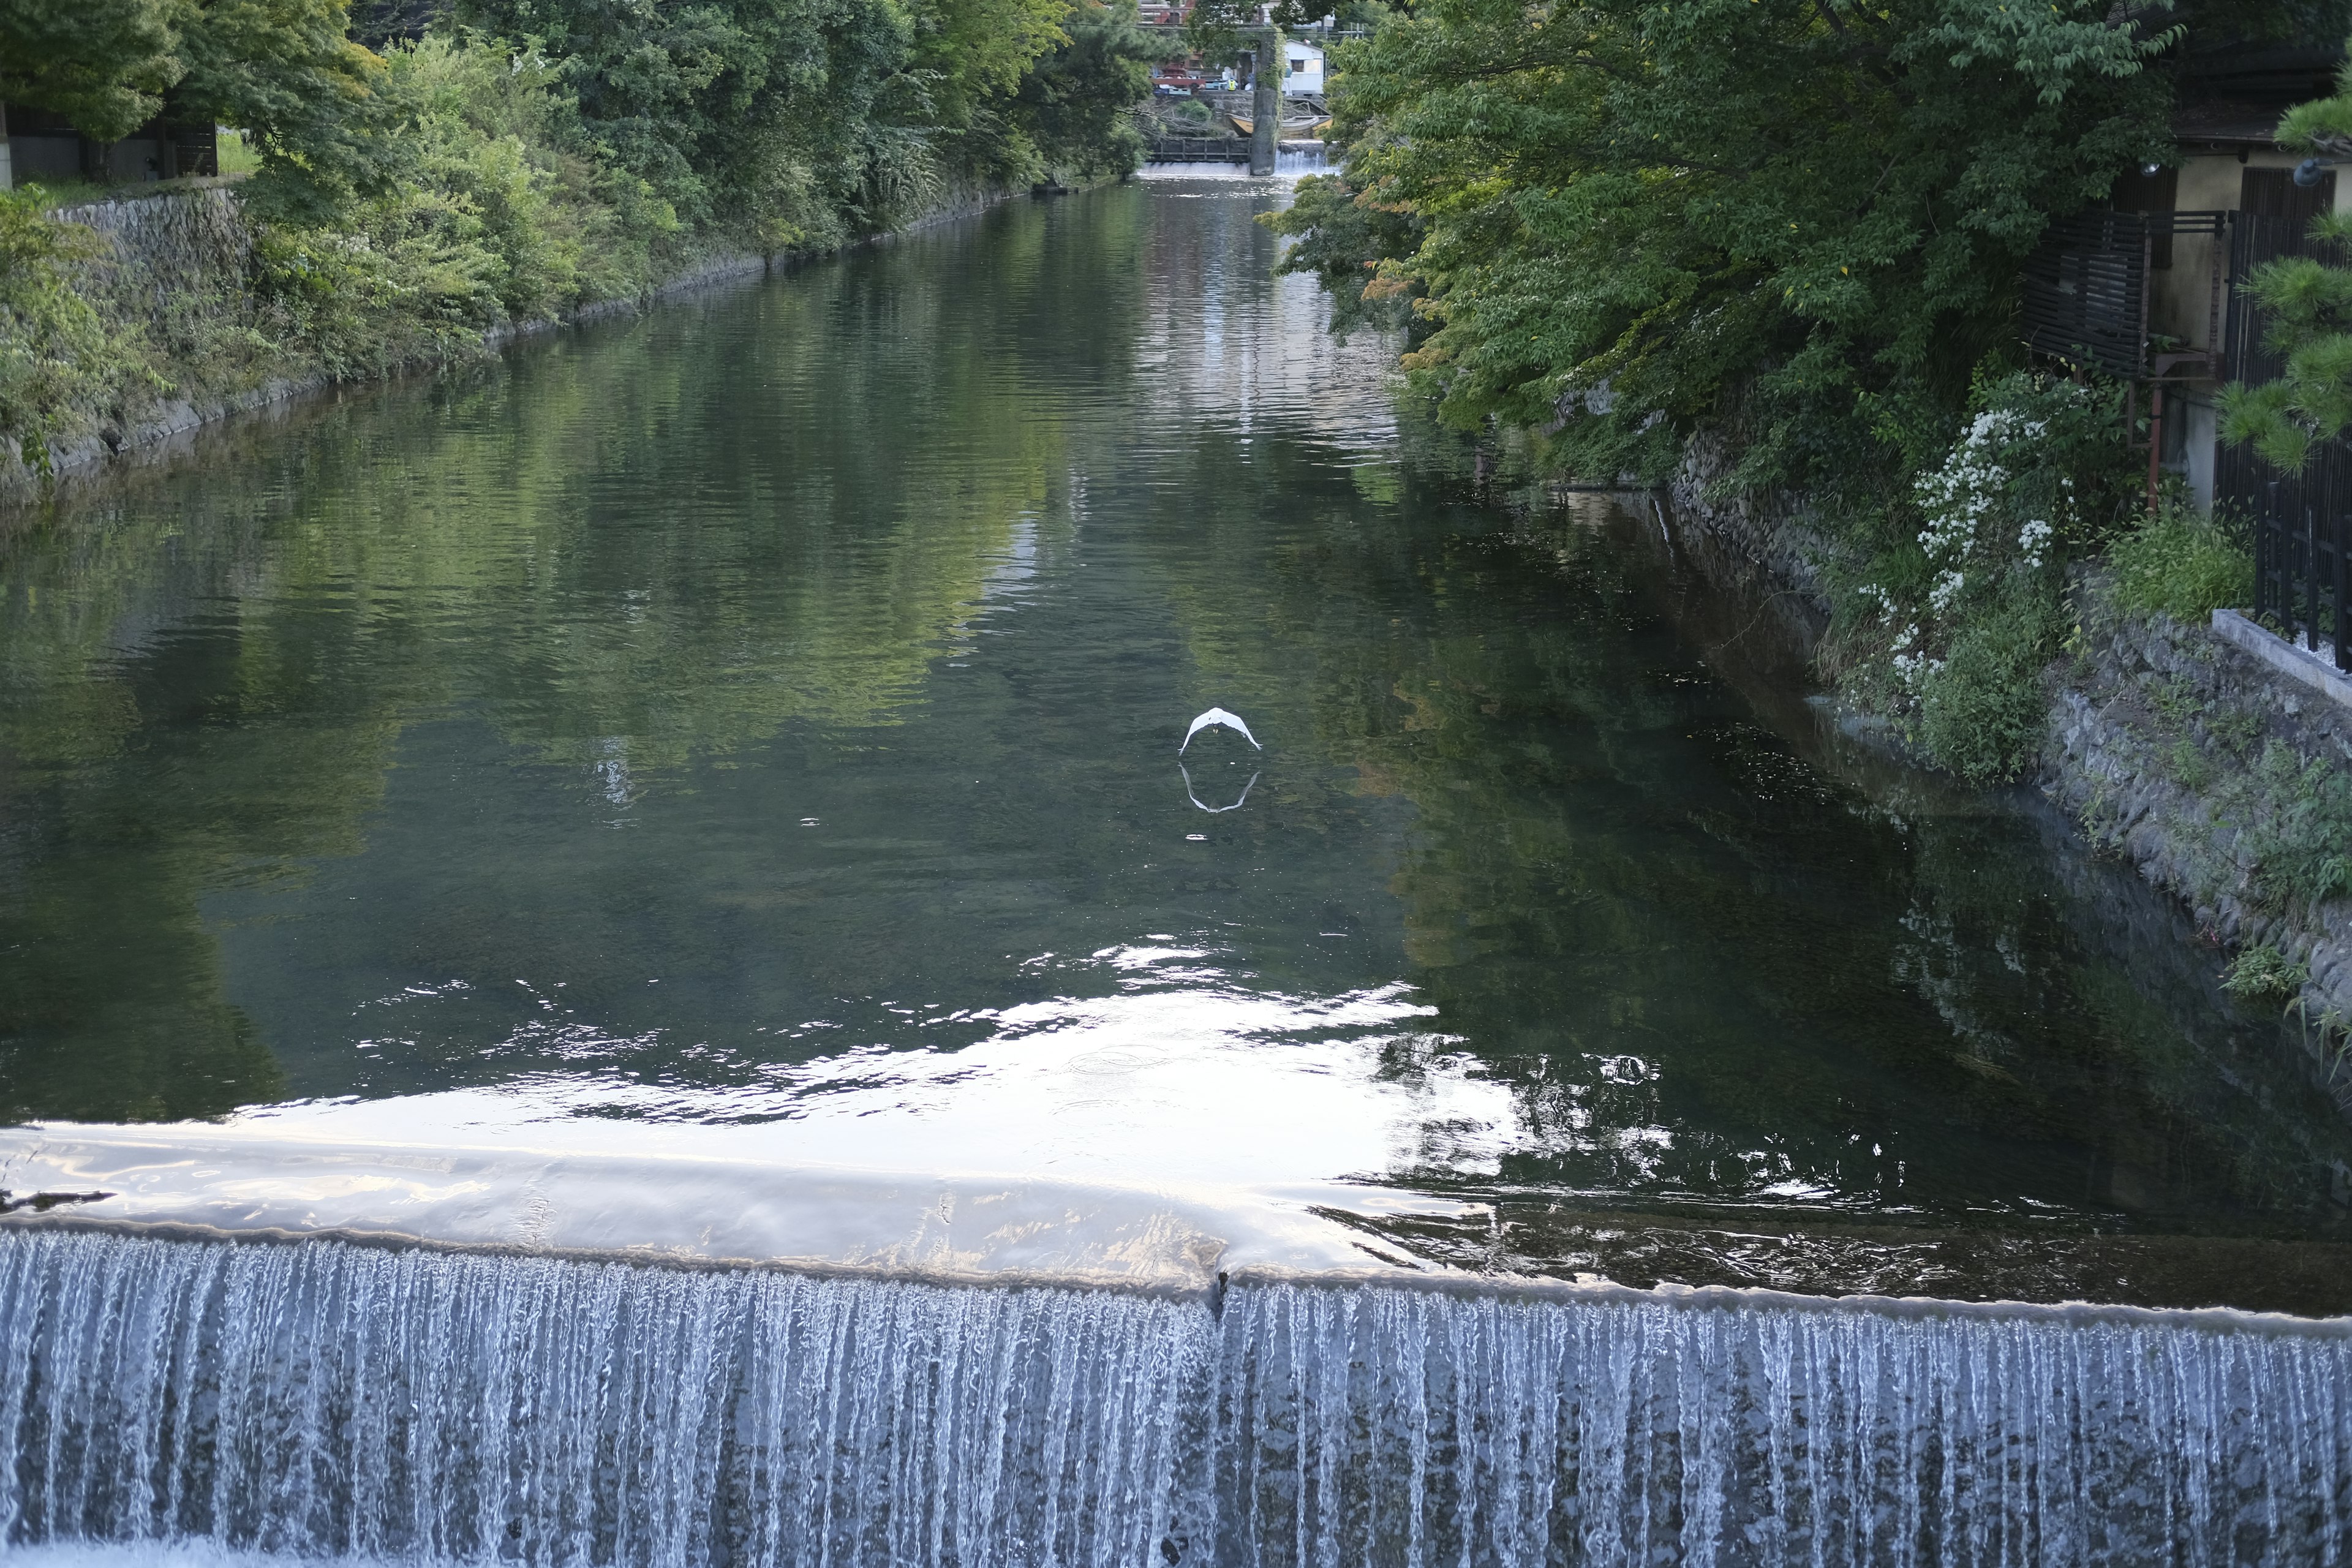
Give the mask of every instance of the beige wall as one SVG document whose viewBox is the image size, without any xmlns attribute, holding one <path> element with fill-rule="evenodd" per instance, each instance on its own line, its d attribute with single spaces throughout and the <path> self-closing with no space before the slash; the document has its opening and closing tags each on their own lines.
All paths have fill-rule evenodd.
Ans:
<svg viewBox="0 0 2352 1568">
<path fill-rule="evenodd" d="M 2194 348 L 2212 348 L 2210 328 L 2217 240 L 2208 237 L 2177 236 L 2171 269 L 2156 274 L 2149 315 L 2152 331 L 2180 338 Z M 2233 153 L 2193 155 L 2179 171 L 2175 206 L 2179 211 L 2235 210 L 2238 206 L 2243 168 L 2293 169 L 2300 161 L 2299 155 L 2282 153 L 2254 153 L 2242 164 Z M 2337 170 L 2334 210 L 2340 215 L 2352 211 L 2352 166 Z"/>
<path fill-rule="evenodd" d="M 2215 272 L 2227 259 L 2215 252 L 2220 242 L 2210 237 L 2176 236 L 2171 268 L 2154 274 L 2149 310 L 2151 331 L 2183 340 L 2189 348 L 2213 349 Z M 2242 163 L 2234 153 L 2193 153 L 2179 171 L 2174 205 L 2180 211 L 2235 210 L 2240 205 L 2241 178 L 2244 168 L 2291 169 L 2301 161 L 2299 154 L 2254 151 Z M 2219 385 L 2206 383 L 2174 386 L 2167 390 L 2168 418 L 2186 425 L 2184 459 L 2175 467 L 2185 474 L 2200 506 L 2210 507 L 2217 426 L 2212 401 Z M 2352 211 L 2352 166 L 2337 170 L 2334 208 L 2338 215 Z M 2226 294 L 2219 302 L 2226 310 Z"/>
</svg>

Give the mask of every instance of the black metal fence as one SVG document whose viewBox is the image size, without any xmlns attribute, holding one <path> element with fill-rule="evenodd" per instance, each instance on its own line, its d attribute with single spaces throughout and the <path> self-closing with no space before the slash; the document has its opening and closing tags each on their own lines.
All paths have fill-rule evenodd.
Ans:
<svg viewBox="0 0 2352 1568">
<path fill-rule="evenodd" d="M 1160 137 L 1150 140 L 1148 161 L 1161 163 L 1248 163 L 1252 145 L 1247 139 Z"/>
<path fill-rule="evenodd" d="M 2347 636 L 2347 608 L 2352 602 L 2352 447 L 2334 439 L 2316 446 L 2301 473 L 2281 473 L 2247 446 L 2222 441 L 2217 450 L 2214 501 L 2251 521 L 2256 568 L 2255 614 L 2312 648 L 2329 639 L 2337 668 L 2352 670 L 2352 636 Z M 2277 378 L 2284 360 L 2266 340 L 2268 323 L 2259 307 L 2240 287 L 2255 268 L 2279 257 L 2311 256 L 2341 262 L 2341 255 L 2311 238 L 2297 219 L 2233 213 L 2229 232 L 2229 301 L 2221 380 L 2255 385 Z"/>
</svg>

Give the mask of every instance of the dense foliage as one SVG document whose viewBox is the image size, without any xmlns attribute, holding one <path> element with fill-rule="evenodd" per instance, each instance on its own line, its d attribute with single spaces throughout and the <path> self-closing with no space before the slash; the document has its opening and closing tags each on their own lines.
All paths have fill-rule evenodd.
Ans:
<svg viewBox="0 0 2352 1568">
<path fill-rule="evenodd" d="M 1678 461 L 1687 435 L 1738 412 L 1744 482 L 1869 489 L 1890 454 L 1921 462 L 1946 444 L 1979 362 L 2004 348 L 2016 266 L 2053 216 L 2103 199 L 2118 168 L 2167 154 L 2165 82 L 2143 68 L 2176 37 L 2158 18 L 2114 25 L 2089 1 L 2012 9 L 1993 0 L 1906 0 L 1869 6 L 1817 0 L 1609 0 L 1576 6 L 1445 0 L 1391 23 L 1341 58 L 1338 103 L 1352 196 L 1412 216 L 1376 232 L 1412 241 L 1412 250 L 1360 256 L 1375 285 L 1423 287 L 1430 333 L 1407 363 L 1451 420 L 1544 429 L 1554 459 L 1583 472 L 1664 477 Z"/>
<path fill-rule="evenodd" d="M 380 143 L 394 128 L 373 88 L 377 60 L 347 37 L 347 0 L 81 0 L 66 6 L 50 0 L 0 0 L 0 99 L 55 110 L 100 141 L 115 141 L 162 110 L 184 121 L 224 122 L 245 130 L 272 174 L 271 190 L 284 203 L 315 211 L 352 189 L 379 187 L 386 174 Z"/>
<path fill-rule="evenodd" d="M 1143 143 L 1129 121 L 1160 47 L 1137 26 L 1133 0 L 436 0 L 369 11 L 373 51 L 352 40 L 345 0 L 94 0 L 86 7 L 0 0 L 0 95 L 66 114 L 89 136 L 115 138 L 155 114 L 237 127 L 262 166 L 238 187 L 254 226 L 251 286 L 200 300 L 116 298 L 87 233 L 46 218 L 35 195 L 0 213 L 0 427 L 37 470 L 53 443 L 134 420 L 143 398 L 220 395 L 287 373 L 352 375 L 467 350 L 488 329 L 550 319 L 591 301 L 631 297 L 714 249 L 821 250 L 939 209 L 959 190 L 1015 187 L 1053 177 L 1123 175 L 1140 164 Z"/>
<path fill-rule="evenodd" d="M 2071 0 L 2019 7 L 1996 0 L 1592 0 L 1578 5 L 1429 0 L 1337 54 L 1335 104 L 1345 173 L 1308 183 L 1276 226 L 1297 238 L 1284 266 L 1318 276 L 1339 299 L 1338 321 L 1409 324 L 1408 378 L 1454 426 L 1507 431 L 1541 467 L 1608 480 L 1694 479 L 1713 498 L 1805 512 L 1838 619 L 1827 661 L 1851 698 L 1890 717 L 1928 756 L 1972 778 L 2006 777 L 2033 754 L 2044 710 L 2037 677 L 2063 636 L 2066 563 L 2100 551 L 2133 510 L 2126 405 L 2119 386 L 2029 374 L 2014 324 L 2018 266 L 2055 218 L 2105 201 L 2119 170 L 2173 157 L 2168 124 L 2178 47 L 2193 29 L 2343 31 L 2340 5 L 2320 16 Z"/>
<path fill-rule="evenodd" d="M 1895 721 L 1927 756 L 1972 781 L 1987 782 L 2012 776 L 2037 753 L 2046 715 L 2040 672 L 2058 653 L 2068 626 L 2064 600 L 2068 562 L 2092 552 L 2130 506 L 2131 474 L 2121 437 L 2122 389 L 2021 371 L 1978 384 L 1968 420 L 1942 459 L 1915 473 L 1909 496 L 1890 498 L 1883 513 L 1853 520 L 1826 574 L 1834 593 L 1835 619 L 1822 660 L 1853 700 Z"/>
<path fill-rule="evenodd" d="M 47 468 L 47 439 L 54 435 L 64 410 L 113 398 L 118 389 L 109 384 L 110 370 L 122 363 L 96 309 L 63 281 L 62 268 L 84 258 L 92 247 L 88 231 L 50 221 L 25 195 L 0 195 L 0 431 L 20 437 L 27 463 L 40 471 Z"/>
<path fill-rule="evenodd" d="M 2205 624 L 2216 609 L 2244 606 L 2253 600 L 2253 558 L 2239 527 L 2227 517 L 2210 517 L 2169 498 L 2158 511 L 2109 546 L 2116 601 L 2125 609 L 2165 616 L 2191 624 Z"/>
<path fill-rule="evenodd" d="M 51 0 L 0 0 L 0 101 L 26 104 L 68 115 L 89 133 L 104 138 L 119 137 L 156 112 L 163 91 L 185 71 L 174 54 L 176 9 L 165 0 L 83 0 L 67 6 Z"/>
<path fill-rule="evenodd" d="M 1140 163 L 1140 144 L 1120 136 L 1126 110 L 1149 92 L 1147 61 L 1159 51 L 1136 26 L 1132 0 L 738 0 L 655 6 L 599 0 L 462 0 L 464 16 L 487 33 L 532 43 L 556 63 L 562 86 L 577 99 L 579 121 L 607 163 L 660 192 L 689 229 L 725 228 L 771 246 L 824 246 L 929 208 L 952 184 L 1021 185 L 1045 177 L 1055 165 L 1124 174 Z"/>
</svg>

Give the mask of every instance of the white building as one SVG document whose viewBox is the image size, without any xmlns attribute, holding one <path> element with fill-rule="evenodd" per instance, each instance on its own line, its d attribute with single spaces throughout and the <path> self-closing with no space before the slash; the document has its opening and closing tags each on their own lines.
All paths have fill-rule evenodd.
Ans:
<svg viewBox="0 0 2352 1568">
<path fill-rule="evenodd" d="M 1323 50 L 1317 45 L 1286 38 L 1284 45 L 1286 55 L 1286 68 L 1282 88 L 1288 94 L 1320 94 L 1325 88 Z"/>
</svg>

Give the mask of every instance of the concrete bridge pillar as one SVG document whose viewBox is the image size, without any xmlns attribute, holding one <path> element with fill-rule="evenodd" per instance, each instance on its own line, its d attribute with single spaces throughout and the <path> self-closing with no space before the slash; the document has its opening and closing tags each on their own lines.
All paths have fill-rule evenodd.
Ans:
<svg viewBox="0 0 2352 1568">
<path fill-rule="evenodd" d="M 1280 126 L 1282 74 L 1285 62 L 1278 31 L 1269 26 L 1256 36 L 1254 72 L 1253 123 L 1249 171 L 1252 175 L 1271 175 L 1275 171 Z"/>
</svg>

